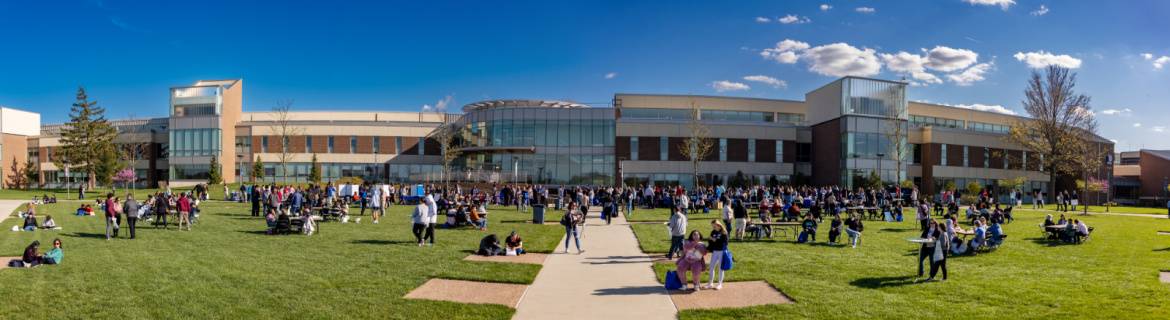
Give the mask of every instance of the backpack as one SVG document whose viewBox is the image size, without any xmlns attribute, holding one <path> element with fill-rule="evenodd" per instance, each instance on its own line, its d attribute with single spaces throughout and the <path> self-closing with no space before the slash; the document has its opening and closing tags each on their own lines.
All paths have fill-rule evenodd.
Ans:
<svg viewBox="0 0 1170 320">
<path fill-rule="evenodd" d="M 664 282 L 665 288 L 667 290 L 679 290 L 684 286 L 681 282 L 678 277 L 677 271 L 673 270 L 666 271 Z"/>
</svg>

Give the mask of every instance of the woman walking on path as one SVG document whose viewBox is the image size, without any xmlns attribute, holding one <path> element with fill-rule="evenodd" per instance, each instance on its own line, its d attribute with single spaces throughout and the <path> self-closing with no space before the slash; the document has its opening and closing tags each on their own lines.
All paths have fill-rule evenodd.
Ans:
<svg viewBox="0 0 1170 320">
<path fill-rule="evenodd" d="M 578 224 L 583 218 L 580 214 L 576 203 L 570 203 L 567 209 L 559 222 L 565 227 L 566 236 L 565 239 L 565 246 L 564 253 L 568 253 L 568 251 L 570 240 L 574 241 L 579 255 L 585 251 L 581 249 L 579 229 Z"/>
</svg>

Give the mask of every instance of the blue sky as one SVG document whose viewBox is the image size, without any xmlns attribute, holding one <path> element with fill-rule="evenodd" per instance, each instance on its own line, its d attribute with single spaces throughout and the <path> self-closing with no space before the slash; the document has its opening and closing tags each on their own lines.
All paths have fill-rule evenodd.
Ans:
<svg viewBox="0 0 1170 320">
<path fill-rule="evenodd" d="M 845 74 L 914 81 L 910 99 L 1019 112 L 1023 86 L 1031 67 L 1055 63 L 1078 68 L 1080 91 L 1092 96 L 1103 136 L 1118 140 L 1117 149 L 1170 148 L 1170 112 L 1165 112 L 1170 96 L 1170 1 L 1101 1 L 962 0 L 914 1 L 498 1 L 423 2 L 293 1 L 164 1 L 64 0 L 60 1 L 0 1 L 0 105 L 42 112 L 45 123 L 64 121 L 76 87 L 83 84 L 114 118 L 166 115 L 168 87 L 185 85 L 199 79 L 245 78 L 245 111 L 267 111 L 280 99 L 294 99 L 294 109 L 385 110 L 413 111 L 442 102 L 452 111 L 467 103 L 491 98 L 540 98 L 604 104 L 617 92 L 714 94 L 803 100 L 804 93 Z"/>
</svg>

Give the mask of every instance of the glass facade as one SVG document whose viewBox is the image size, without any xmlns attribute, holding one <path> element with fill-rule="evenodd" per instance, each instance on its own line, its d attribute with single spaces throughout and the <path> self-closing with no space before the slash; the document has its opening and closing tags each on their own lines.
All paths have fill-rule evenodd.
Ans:
<svg viewBox="0 0 1170 320">
<path fill-rule="evenodd" d="M 842 83 L 843 105 L 842 114 L 849 115 L 868 115 L 889 118 L 906 119 L 908 115 L 905 96 L 905 83 L 858 78 L 844 78 Z"/>
<path fill-rule="evenodd" d="M 749 122 L 775 122 L 775 114 L 771 112 L 734 111 L 718 110 L 702 110 L 701 112 L 700 119 L 707 121 L 726 121 Z"/>
<path fill-rule="evenodd" d="M 452 166 L 452 178 L 466 181 L 543 183 L 548 184 L 613 184 L 616 165 L 613 150 L 615 135 L 614 110 L 606 108 L 555 108 L 518 105 L 503 105 L 468 111 L 458 122 L 462 130 L 458 144 L 463 150 Z"/>
<path fill-rule="evenodd" d="M 369 163 L 320 163 L 322 179 L 325 183 L 347 177 L 358 177 L 365 181 L 379 181 L 402 183 L 424 183 L 441 181 L 442 165 L 416 164 L 391 164 Z M 264 163 L 265 177 L 261 182 L 270 183 L 309 183 L 309 175 L 311 168 L 311 163 L 293 162 L 283 167 L 278 163 Z M 246 165 L 241 168 L 243 177 L 249 177 L 252 165 Z"/>
<path fill-rule="evenodd" d="M 171 156 L 179 157 L 200 156 L 218 156 L 222 150 L 221 129 L 179 129 L 169 131 L 169 152 Z"/>
<path fill-rule="evenodd" d="M 690 120 L 692 117 L 691 109 L 675 109 L 653 108 L 621 108 L 621 117 L 631 119 L 646 119 L 669 120 Z"/>
</svg>

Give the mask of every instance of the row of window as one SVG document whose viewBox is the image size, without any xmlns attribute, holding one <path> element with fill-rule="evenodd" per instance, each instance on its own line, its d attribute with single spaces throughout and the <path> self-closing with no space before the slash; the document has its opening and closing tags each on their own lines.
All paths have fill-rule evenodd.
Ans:
<svg viewBox="0 0 1170 320">
<path fill-rule="evenodd" d="M 728 162 L 728 138 L 719 138 L 717 144 L 712 146 L 718 149 L 712 150 L 718 154 L 718 161 L 723 162 Z M 669 137 L 663 136 L 658 138 L 659 150 L 658 158 L 649 158 L 655 160 L 662 160 L 669 159 L 669 151 L 671 147 L 669 144 Z M 808 162 L 810 157 L 811 148 L 811 144 L 797 144 L 798 149 L 797 156 L 797 162 Z M 757 162 L 757 139 L 747 139 L 747 162 Z M 630 141 L 630 160 L 636 161 L 643 158 L 639 153 L 639 137 L 629 137 Z M 774 140 L 775 146 L 774 162 L 780 163 L 784 162 L 783 145 L 784 140 Z M 683 155 L 689 159 L 689 155 Z"/>
<path fill-rule="evenodd" d="M 325 136 L 322 142 L 320 137 L 309 136 L 304 136 L 305 140 L 305 150 L 313 150 L 316 143 L 324 143 L 326 148 L 326 153 L 358 153 L 358 136 L 349 136 L 347 145 L 343 145 L 345 148 L 338 149 L 336 143 L 337 137 L 333 136 Z M 268 153 L 270 149 L 276 142 L 271 140 L 280 140 L 281 150 L 288 150 L 291 143 L 289 136 L 281 138 L 274 136 L 260 136 L 259 153 Z M 236 142 L 237 151 L 246 152 L 252 151 L 251 139 L 248 137 L 237 137 Z M 375 135 L 372 139 L 372 153 L 379 154 L 382 152 L 381 147 L 382 137 Z M 394 150 L 403 150 L 403 137 L 385 137 L 394 139 Z M 422 155 L 424 150 L 426 139 L 417 139 L 418 143 L 417 154 Z"/>
<path fill-rule="evenodd" d="M 748 111 L 716 110 L 701 110 L 699 116 L 701 120 L 718 121 L 751 122 L 758 122 L 771 123 L 775 122 L 795 124 L 800 124 L 804 122 L 805 115 L 798 113 L 783 113 Z M 692 120 L 692 109 L 684 109 L 646 108 L 623 108 L 621 112 L 621 117 L 631 119 L 672 120 Z"/>
<path fill-rule="evenodd" d="M 220 154 L 221 150 L 221 129 L 210 128 L 208 129 L 178 129 L 169 131 L 170 150 L 169 154 L 178 157 L 205 156 L 216 156 Z"/>
<path fill-rule="evenodd" d="M 910 117 L 910 123 L 919 126 L 932 126 L 959 129 L 964 129 L 976 131 L 1007 134 L 1010 130 L 1010 125 L 1004 125 L 980 122 L 959 120 L 934 117 L 914 115 Z"/>
<path fill-rule="evenodd" d="M 993 156 L 992 149 L 987 147 L 975 147 L 963 145 L 956 145 L 940 144 L 940 165 L 944 166 L 948 166 L 948 148 L 962 148 L 962 156 L 961 167 L 974 167 L 991 168 L 991 160 Z M 1012 159 L 1006 154 L 1007 150 L 998 150 L 995 152 L 1004 154 L 993 154 L 999 158 L 1003 158 L 1002 164 L 1002 168 L 995 169 L 1011 169 L 1010 164 L 1014 162 L 1019 163 L 1019 168 L 1029 169 L 1029 152 L 1021 152 L 1021 157 L 1018 159 Z M 982 152 L 982 164 L 977 163 L 973 165 L 970 160 L 970 156 L 972 152 Z M 1043 171 L 1044 158 L 1042 154 L 1036 159 L 1030 159 L 1033 161 L 1037 171 Z"/>
</svg>

